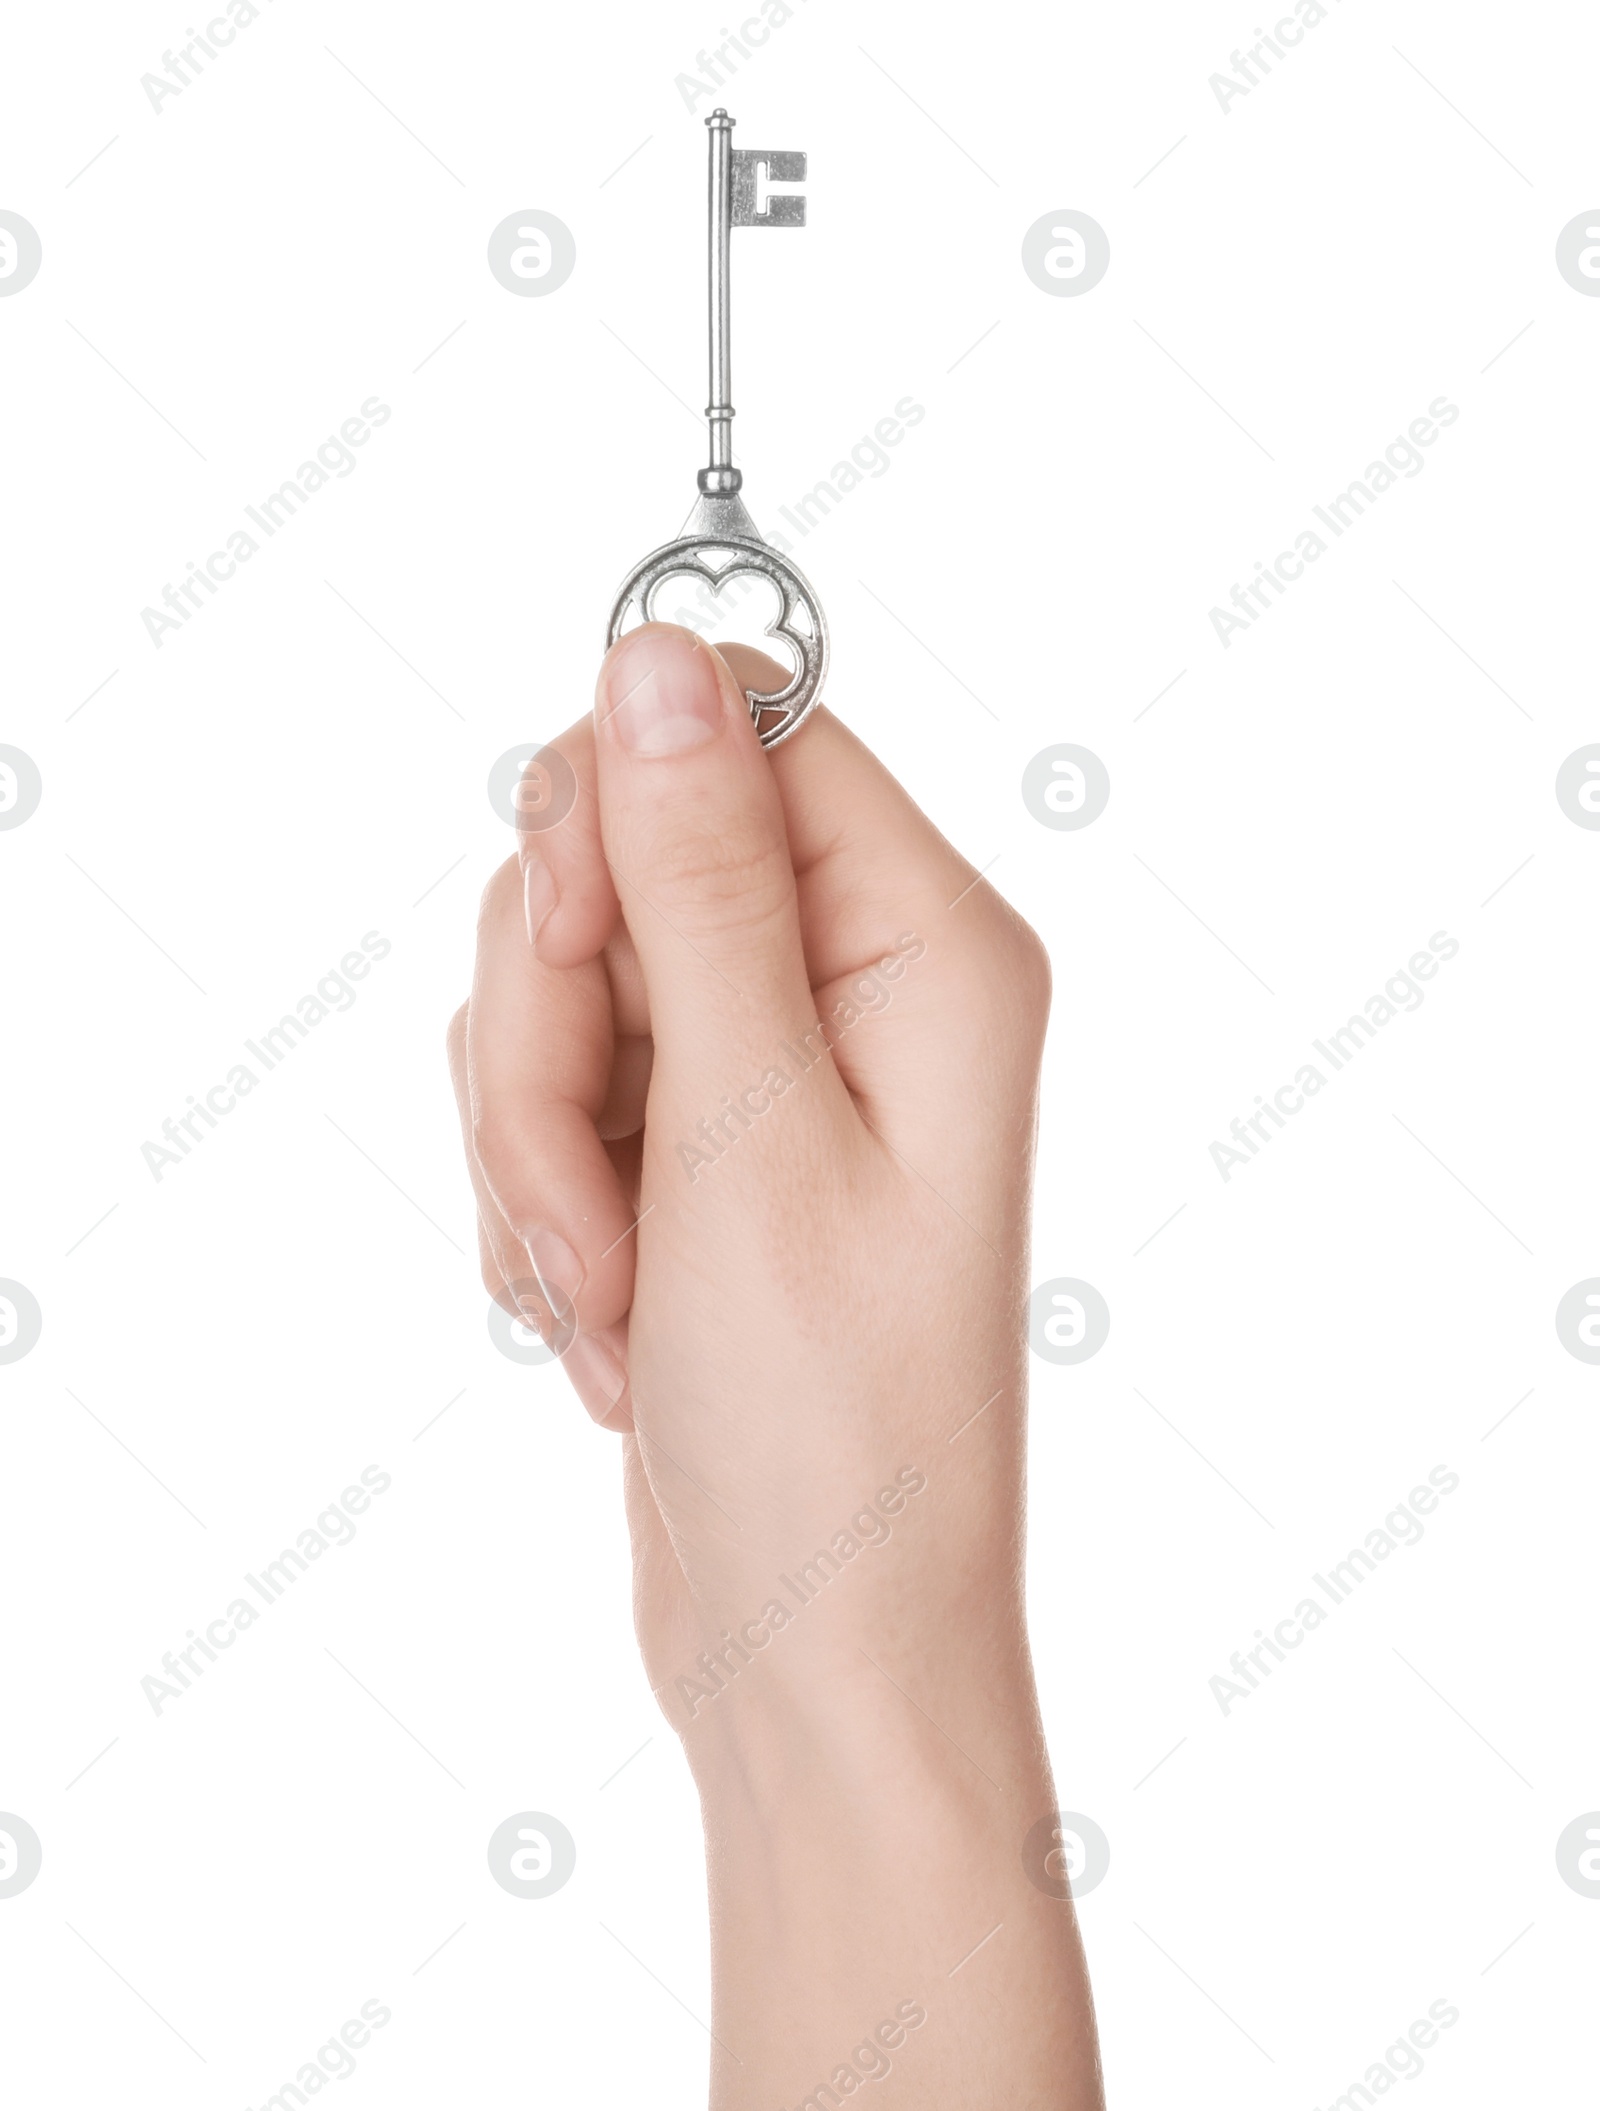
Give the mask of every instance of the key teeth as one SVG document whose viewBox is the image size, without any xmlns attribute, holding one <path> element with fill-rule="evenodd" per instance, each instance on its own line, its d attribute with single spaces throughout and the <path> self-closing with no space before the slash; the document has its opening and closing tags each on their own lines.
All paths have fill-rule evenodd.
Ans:
<svg viewBox="0 0 1600 2111">
<path fill-rule="evenodd" d="M 731 152 L 732 226 L 804 226 L 806 222 L 806 201 L 803 196 L 768 194 L 766 213 L 756 211 L 757 165 L 766 165 L 768 183 L 793 183 L 807 180 L 807 155 L 804 151 L 738 149 Z"/>
</svg>

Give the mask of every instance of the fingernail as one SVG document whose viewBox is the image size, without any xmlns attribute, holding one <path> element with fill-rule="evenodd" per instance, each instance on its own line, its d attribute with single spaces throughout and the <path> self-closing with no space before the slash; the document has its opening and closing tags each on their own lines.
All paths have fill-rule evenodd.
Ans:
<svg viewBox="0 0 1600 2111">
<path fill-rule="evenodd" d="M 687 752 L 708 742 L 721 729 L 725 705 L 713 657 L 687 633 L 670 626 L 651 626 L 627 638 L 608 660 L 602 680 L 601 721 L 622 747 L 640 758 L 659 758 Z"/>
<path fill-rule="evenodd" d="M 579 1334 L 568 1347 L 562 1360 L 577 1387 L 586 1386 L 602 1394 L 609 1409 L 620 1399 L 627 1381 L 625 1369 L 611 1345 L 599 1335 Z"/>
<path fill-rule="evenodd" d="M 571 1324 L 575 1310 L 575 1301 L 585 1273 L 581 1260 L 565 1239 L 549 1227 L 537 1226 L 521 1234 L 523 1244 L 528 1253 L 541 1291 L 558 1327 Z"/>
<path fill-rule="evenodd" d="M 538 934 L 556 904 L 556 886 L 548 867 L 538 854 L 530 850 L 527 854 L 524 869 L 524 908 L 529 946 L 536 945 Z"/>
<path fill-rule="evenodd" d="M 528 1334 L 536 1337 L 548 1347 L 554 1347 L 559 1356 L 559 1330 L 554 1320 L 548 1316 L 546 1301 L 535 1293 L 535 1287 L 521 1287 L 512 1285 L 511 1292 L 522 1325 Z"/>
</svg>

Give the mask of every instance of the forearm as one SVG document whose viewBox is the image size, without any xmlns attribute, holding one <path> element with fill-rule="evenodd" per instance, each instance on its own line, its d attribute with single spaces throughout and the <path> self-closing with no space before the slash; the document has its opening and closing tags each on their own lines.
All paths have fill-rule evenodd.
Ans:
<svg viewBox="0 0 1600 2111">
<path fill-rule="evenodd" d="M 1026 1658 L 1019 1642 L 978 1679 L 950 1653 L 898 1655 L 857 1650 L 786 1666 L 783 1677 L 742 1683 L 688 1742 L 702 1797 L 707 1842 L 714 1998 L 712 2111 L 834 2110 L 865 2078 L 876 2078 L 874 2105 L 933 2111 L 1097 2111 L 1101 2103 L 1091 2005 L 1072 1904 L 1028 1880 L 1022 1842 L 1055 1805 Z"/>
</svg>

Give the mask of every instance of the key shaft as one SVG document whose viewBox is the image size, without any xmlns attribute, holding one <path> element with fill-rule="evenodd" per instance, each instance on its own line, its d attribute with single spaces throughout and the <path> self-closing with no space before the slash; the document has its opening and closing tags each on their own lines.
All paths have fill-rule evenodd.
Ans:
<svg viewBox="0 0 1600 2111">
<path fill-rule="evenodd" d="M 708 266 L 710 391 L 706 414 L 709 432 L 709 466 L 698 475 L 701 491 L 708 493 L 736 493 L 742 484 L 742 474 L 732 462 L 731 341 L 731 232 L 733 220 L 732 148 L 731 137 L 734 121 L 720 108 L 706 119 L 709 138 Z"/>
<path fill-rule="evenodd" d="M 794 194 L 759 194 L 759 173 L 764 167 L 768 182 L 792 183 L 806 180 L 807 162 L 804 152 L 785 150 L 735 150 L 730 139 L 735 121 L 721 108 L 706 118 L 709 148 L 708 246 L 709 397 L 706 413 L 709 435 L 709 465 L 698 473 L 699 489 L 708 496 L 732 496 L 742 487 L 742 472 L 733 464 L 731 380 L 731 231 L 736 226 L 804 226 L 805 198 Z"/>
</svg>

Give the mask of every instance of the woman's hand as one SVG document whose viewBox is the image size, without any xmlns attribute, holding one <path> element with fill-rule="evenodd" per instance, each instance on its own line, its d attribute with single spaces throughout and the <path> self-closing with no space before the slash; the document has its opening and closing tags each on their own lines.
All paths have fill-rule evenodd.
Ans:
<svg viewBox="0 0 1600 2111">
<path fill-rule="evenodd" d="M 529 831 L 484 895 L 474 989 L 449 1036 L 491 1291 L 556 1343 L 589 1414 L 623 1435 L 639 1636 L 650 1680 L 702 1787 L 710 1854 L 715 1994 L 713 2104 L 801 2103 L 823 2084 L 841 2098 L 882 2059 L 881 2104 L 1098 2105 L 1093 2025 L 1069 1901 L 1028 1880 L 1021 1844 L 1053 1805 L 1027 1652 L 1021 1582 L 1029 1180 L 1049 978 L 1041 944 L 826 710 L 776 752 L 761 750 L 741 686 L 784 679 L 761 656 L 654 624 L 619 641 L 602 668 L 594 713 L 555 743 L 576 777 L 576 800 L 558 825 Z"/>
</svg>

